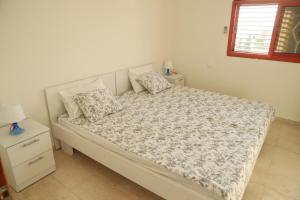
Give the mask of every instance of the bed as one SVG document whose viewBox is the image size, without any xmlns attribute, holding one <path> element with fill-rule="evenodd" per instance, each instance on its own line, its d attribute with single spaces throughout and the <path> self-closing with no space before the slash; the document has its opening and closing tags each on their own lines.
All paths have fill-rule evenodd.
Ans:
<svg viewBox="0 0 300 200">
<path fill-rule="evenodd" d="M 62 146 L 65 151 L 71 153 L 74 148 L 94 159 L 120 174 L 166 199 L 175 200 L 191 199 L 206 200 L 214 199 L 231 200 L 241 200 L 245 190 L 274 114 L 273 108 L 267 104 L 196 89 L 176 86 L 155 95 L 143 92 L 137 94 L 130 90 L 130 84 L 128 80 L 128 73 L 126 69 L 111 73 L 60 85 L 46 89 L 46 94 L 51 122 L 52 130 L 57 146 Z M 93 80 L 100 76 L 114 94 L 120 95 L 119 99 L 123 106 L 124 110 L 108 116 L 96 123 L 90 123 L 83 117 L 71 120 L 67 116 L 63 115 L 64 109 L 56 93 L 65 88 Z"/>
</svg>

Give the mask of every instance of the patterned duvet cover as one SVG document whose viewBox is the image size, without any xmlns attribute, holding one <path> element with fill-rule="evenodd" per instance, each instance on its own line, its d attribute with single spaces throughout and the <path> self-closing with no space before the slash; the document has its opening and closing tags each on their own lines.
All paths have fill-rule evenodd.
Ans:
<svg viewBox="0 0 300 200">
<path fill-rule="evenodd" d="M 105 117 L 96 123 L 89 123 L 84 117 L 73 120 L 68 120 L 72 123 L 79 125 L 93 134 L 97 135 L 125 150 L 165 168 L 174 173 L 200 185 L 225 200 L 241 200 L 258 155 L 267 133 L 268 127 L 274 117 L 274 111 L 272 107 L 266 104 L 239 98 L 191 88 L 174 86 L 170 89 L 154 95 L 144 92 L 137 94 L 131 91 L 119 97 L 125 107 L 122 111 Z"/>
</svg>

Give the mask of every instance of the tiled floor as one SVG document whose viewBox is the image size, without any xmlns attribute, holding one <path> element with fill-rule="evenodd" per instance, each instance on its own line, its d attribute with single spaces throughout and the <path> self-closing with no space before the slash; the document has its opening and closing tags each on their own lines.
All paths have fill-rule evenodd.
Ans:
<svg viewBox="0 0 300 200">
<path fill-rule="evenodd" d="M 12 194 L 16 200 L 138 200 L 159 200 L 161 198 L 137 185 L 81 154 L 77 152 L 74 156 L 70 157 L 61 151 L 56 151 L 55 156 L 57 167 L 57 171 L 28 188 L 22 192 L 17 194 L 13 192 Z M 277 120 L 273 123 L 256 165 L 251 179 L 244 196 L 244 200 L 300 200 L 300 126 Z"/>
</svg>

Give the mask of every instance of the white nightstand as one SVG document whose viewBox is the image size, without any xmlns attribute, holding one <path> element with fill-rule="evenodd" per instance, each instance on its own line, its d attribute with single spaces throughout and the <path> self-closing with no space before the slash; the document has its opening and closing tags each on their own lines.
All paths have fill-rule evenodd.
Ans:
<svg viewBox="0 0 300 200">
<path fill-rule="evenodd" d="M 181 86 L 184 86 L 185 82 L 184 84 L 184 76 L 181 74 L 171 74 L 173 75 L 165 76 L 165 77 L 170 83 Z"/>
<path fill-rule="evenodd" d="M 17 136 L 13 136 L 9 135 L 9 127 L 4 127 L 0 129 L 0 154 L 2 163 L 7 180 L 8 184 L 15 190 L 18 192 L 33 183 L 52 172 L 56 170 L 55 163 L 52 149 L 52 145 L 50 137 L 49 128 L 34 121 L 30 119 L 27 119 L 19 123 L 20 127 L 24 128 L 26 130 L 23 133 Z"/>
</svg>

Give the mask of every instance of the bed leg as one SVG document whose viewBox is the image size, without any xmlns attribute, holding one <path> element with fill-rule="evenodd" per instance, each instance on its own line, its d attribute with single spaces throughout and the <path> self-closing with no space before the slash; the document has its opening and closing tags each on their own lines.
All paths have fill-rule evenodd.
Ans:
<svg viewBox="0 0 300 200">
<path fill-rule="evenodd" d="M 61 144 L 60 140 L 59 140 L 55 138 L 53 139 L 54 143 L 55 150 L 57 150 L 61 149 Z"/>
<path fill-rule="evenodd" d="M 73 148 L 72 147 L 68 145 L 63 142 L 61 142 L 61 146 L 63 151 L 67 154 L 72 156 L 73 154 Z"/>
</svg>

